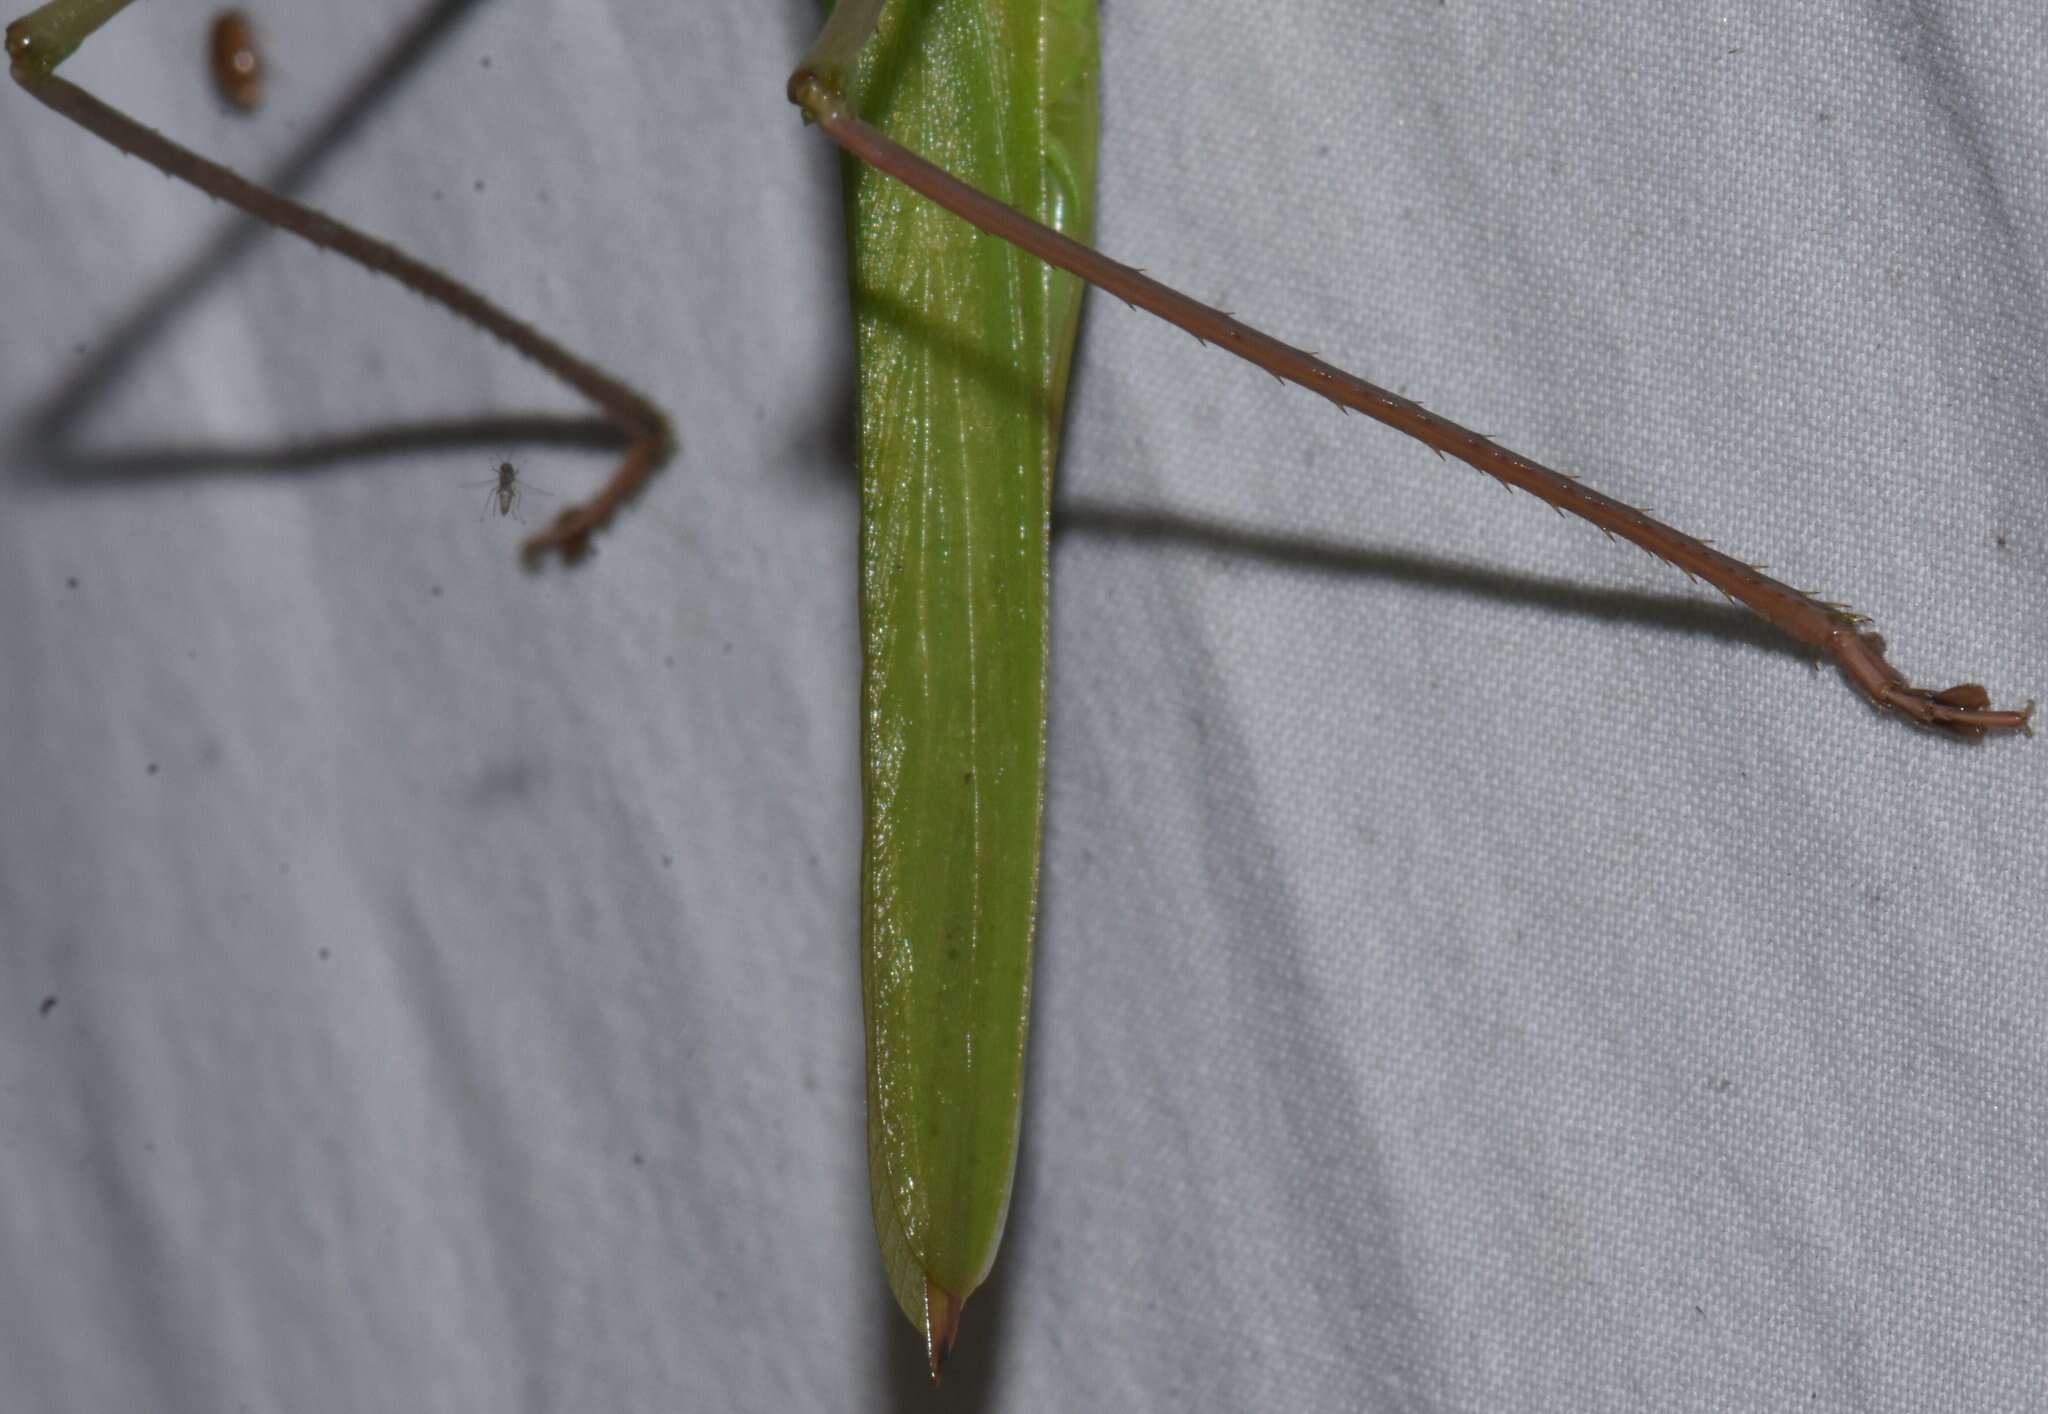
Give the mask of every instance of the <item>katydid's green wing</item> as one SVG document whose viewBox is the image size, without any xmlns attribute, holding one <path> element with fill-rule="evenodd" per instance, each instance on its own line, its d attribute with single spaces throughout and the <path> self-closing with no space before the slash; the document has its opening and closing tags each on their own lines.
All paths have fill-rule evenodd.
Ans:
<svg viewBox="0 0 2048 1414">
<path fill-rule="evenodd" d="M 1027 1020 L 1043 794 L 1049 502 L 1081 284 L 969 226 L 892 181 L 849 161 L 847 189 L 860 396 L 863 838 L 862 965 L 868 1068 L 868 1144 L 873 1211 L 891 1288 L 907 1316 L 925 1333 L 935 1369 L 950 1342 L 961 1304 L 988 1274 L 1003 1229 L 1015 1163 Z M 857 111 L 893 138 L 1037 219 L 1085 241 L 1091 219 L 1096 127 L 1094 0 L 890 0 L 848 90 Z"/>
</svg>

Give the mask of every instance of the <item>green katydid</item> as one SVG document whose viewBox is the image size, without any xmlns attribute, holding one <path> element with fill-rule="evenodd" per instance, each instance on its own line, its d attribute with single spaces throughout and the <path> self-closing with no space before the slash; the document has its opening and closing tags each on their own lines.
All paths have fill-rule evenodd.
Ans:
<svg viewBox="0 0 2048 1414">
<path fill-rule="evenodd" d="M 956 1336 L 960 1309 L 991 1269 L 1009 1205 L 1021 1104 L 1044 783 L 1048 538 L 1051 489 L 1081 296 L 1080 282 L 964 225 L 871 170 L 849 163 L 848 224 L 861 383 L 863 860 L 861 954 L 867 1035 L 870 1187 L 885 1265 L 898 1304 L 923 1334 L 935 1378 Z M 1094 198 L 1097 39 L 1093 0 L 961 5 L 841 1 L 816 52 L 878 123 L 1035 218 L 1085 240 Z"/>
<path fill-rule="evenodd" d="M 1950 705 L 1954 705 L 1954 703 L 1950 703 Z M 2005 723 L 2005 725 L 2009 725 L 2009 723 Z"/>
</svg>

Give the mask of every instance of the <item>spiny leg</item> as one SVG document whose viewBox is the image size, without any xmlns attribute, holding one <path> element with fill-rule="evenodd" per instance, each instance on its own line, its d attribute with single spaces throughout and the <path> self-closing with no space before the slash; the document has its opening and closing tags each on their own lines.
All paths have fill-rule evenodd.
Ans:
<svg viewBox="0 0 2048 1414">
<path fill-rule="evenodd" d="M 1085 245 L 1041 225 L 902 147 L 858 117 L 843 97 L 846 77 L 873 28 L 880 0 L 841 0 L 789 84 L 790 99 L 842 149 L 987 232 L 1265 370 L 1329 400 L 1342 410 L 1361 412 L 1493 477 L 1631 543 L 1723 593 L 1810 649 L 1834 660 L 1842 674 L 1881 711 L 1896 710 L 1916 724 L 1966 738 L 2016 730 L 2031 735 L 2032 701 L 2019 709 L 1994 709 L 1983 686 L 1969 682 L 1938 691 L 1914 687 L 1885 660 L 1883 643 L 1862 614 L 1792 587 L 1680 530 L 1497 444 L 1488 438 L 1251 327 Z"/>
<path fill-rule="evenodd" d="M 120 149 L 272 226 L 285 230 L 398 282 L 447 309 L 528 358 L 594 402 L 627 439 L 627 449 L 609 481 L 590 500 L 564 508 L 547 528 L 525 540 L 521 555 L 531 568 L 555 551 L 571 564 L 588 554 L 590 538 L 634 498 L 675 451 L 675 438 L 665 415 L 649 399 L 574 354 L 461 282 L 389 244 L 256 184 L 145 127 L 53 73 L 55 67 L 132 0 L 53 0 L 6 27 L 5 41 L 12 77 L 32 97 Z"/>
</svg>

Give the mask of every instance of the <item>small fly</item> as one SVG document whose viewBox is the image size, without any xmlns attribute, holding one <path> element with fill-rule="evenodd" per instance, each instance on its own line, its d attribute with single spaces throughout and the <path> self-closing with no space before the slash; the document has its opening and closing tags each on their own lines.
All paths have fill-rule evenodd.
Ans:
<svg viewBox="0 0 2048 1414">
<path fill-rule="evenodd" d="M 518 515 L 518 507 L 522 494 L 529 493 L 545 496 L 553 494 L 522 479 L 513 463 L 504 460 L 497 465 L 495 476 L 489 479 L 465 483 L 468 488 L 488 487 L 484 511 L 478 519 L 488 516 L 494 508 L 501 517 L 509 515 L 525 524 L 524 519 Z"/>
</svg>

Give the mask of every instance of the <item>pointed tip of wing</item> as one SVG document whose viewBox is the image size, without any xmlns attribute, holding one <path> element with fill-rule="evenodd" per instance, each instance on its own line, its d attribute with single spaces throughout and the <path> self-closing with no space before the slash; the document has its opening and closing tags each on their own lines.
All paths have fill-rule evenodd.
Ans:
<svg viewBox="0 0 2048 1414">
<path fill-rule="evenodd" d="M 963 1301 L 955 1298 L 927 1278 L 925 1309 L 925 1328 L 929 1369 L 934 1383 L 938 1382 L 942 1368 L 955 1344 Z"/>
</svg>

